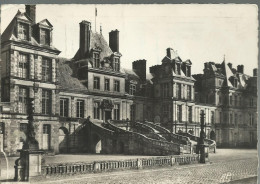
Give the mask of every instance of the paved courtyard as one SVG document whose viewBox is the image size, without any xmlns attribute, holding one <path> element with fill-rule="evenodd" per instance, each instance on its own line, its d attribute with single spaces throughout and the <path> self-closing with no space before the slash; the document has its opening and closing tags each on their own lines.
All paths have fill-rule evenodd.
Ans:
<svg viewBox="0 0 260 184">
<path fill-rule="evenodd" d="M 196 184 L 223 183 L 227 182 L 236 183 L 256 183 L 257 167 L 258 163 L 257 156 L 257 150 L 227 149 L 218 149 L 216 154 L 211 154 L 210 157 L 211 164 L 201 165 L 203 164 L 187 165 L 152 169 L 142 170 L 135 170 L 116 172 L 93 174 L 79 175 L 54 179 L 52 178 L 45 179 L 44 181 L 39 181 L 39 183 L 76 183 L 74 184 L 81 183 L 128 183 L 172 183 L 187 183 Z M 129 156 L 117 155 L 58 155 L 58 156 L 46 158 L 46 163 L 57 162 L 66 162 L 103 160 L 124 159 L 129 158 Z M 131 156 L 131 158 L 141 158 L 138 156 Z"/>
</svg>

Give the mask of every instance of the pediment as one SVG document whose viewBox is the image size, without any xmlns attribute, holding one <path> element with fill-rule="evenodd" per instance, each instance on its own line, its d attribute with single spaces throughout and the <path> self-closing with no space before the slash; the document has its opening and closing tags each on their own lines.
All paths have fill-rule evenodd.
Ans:
<svg viewBox="0 0 260 184">
<path fill-rule="evenodd" d="M 53 27 L 51 23 L 46 19 L 43 20 L 38 23 L 43 26 L 49 27 Z"/>
<path fill-rule="evenodd" d="M 25 13 L 21 13 L 19 10 L 16 15 L 17 18 L 23 20 L 27 21 L 32 22 L 32 19 Z"/>
</svg>

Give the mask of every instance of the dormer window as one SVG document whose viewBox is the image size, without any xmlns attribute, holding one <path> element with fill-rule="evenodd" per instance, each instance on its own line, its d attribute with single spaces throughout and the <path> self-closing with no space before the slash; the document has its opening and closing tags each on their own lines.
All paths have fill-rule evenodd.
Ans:
<svg viewBox="0 0 260 184">
<path fill-rule="evenodd" d="M 237 84 L 238 82 L 236 78 L 234 78 L 234 87 L 237 87 Z"/>
<path fill-rule="evenodd" d="M 100 54 L 98 52 L 94 52 L 93 55 L 93 63 L 95 68 L 99 68 L 100 66 Z"/>
<path fill-rule="evenodd" d="M 136 85 L 134 84 L 130 84 L 129 94 L 131 95 L 135 95 L 136 91 Z"/>
<path fill-rule="evenodd" d="M 176 72 L 179 76 L 181 74 L 180 69 L 180 64 L 178 63 L 176 63 Z"/>
<path fill-rule="evenodd" d="M 187 66 L 187 77 L 190 77 L 191 75 L 191 67 L 189 66 Z"/>
<path fill-rule="evenodd" d="M 49 40 L 50 35 L 50 31 L 46 29 L 41 29 L 40 38 L 40 43 L 44 45 L 50 45 L 50 38 Z"/>
<path fill-rule="evenodd" d="M 116 71 L 120 71 L 120 62 L 119 58 L 114 58 L 114 70 Z"/>
<path fill-rule="evenodd" d="M 29 40 L 29 25 L 24 23 L 19 23 L 18 26 L 18 38 L 22 40 Z"/>
</svg>

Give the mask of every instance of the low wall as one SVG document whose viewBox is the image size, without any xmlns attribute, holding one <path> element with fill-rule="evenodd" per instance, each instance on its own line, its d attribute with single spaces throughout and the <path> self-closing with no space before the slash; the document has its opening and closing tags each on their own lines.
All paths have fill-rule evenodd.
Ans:
<svg viewBox="0 0 260 184">
<path fill-rule="evenodd" d="M 165 166 L 170 166 L 186 164 L 191 164 L 198 163 L 199 161 L 199 155 L 197 154 L 193 154 L 191 155 L 184 155 L 164 156 L 138 159 L 134 159 L 115 161 L 101 161 L 89 163 L 82 163 L 84 162 L 76 163 L 61 163 L 53 164 L 42 166 L 41 171 L 42 176 L 48 177 L 72 174 L 80 174 L 96 172 L 100 172 L 117 170 L 136 169 L 148 168 L 152 167 Z"/>
</svg>

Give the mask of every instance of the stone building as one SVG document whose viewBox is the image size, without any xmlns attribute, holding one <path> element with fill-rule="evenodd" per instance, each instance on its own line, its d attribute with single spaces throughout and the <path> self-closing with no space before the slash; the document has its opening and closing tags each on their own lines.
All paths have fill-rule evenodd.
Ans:
<svg viewBox="0 0 260 184">
<path fill-rule="evenodd" d="M 44 149 L 49 153 L 55 154 L 67 152 L 93 152 L 93 148 L 88 147 L 89 137 L 80 133 L 82 125 L 88 117 L 94 122 L 100 123 L 109 119 L 117 120 L 146 121 L 153 122 L 162 126 L 174 133 L 188 133 L 199 136 L 200 130 L 200 113 L 202 109 L 205 113 L 206 131 L 207 138 L 216 139 L 218 146 L 231 146 L 256 145 L 256 73 L 255 69 L 253 78 L 245 74 L 241 64 L 236 71 L 230 64 L 216 64 L 212 62 L 205 63 L 204 74 L 192 75 L 192 62 L 188 60 L 182 60 L 174 50 L 170 48 L 166 49 L 166 55 L 162 60 L 162 64 L 150 67 L 150 74 L 146 70 L 146 60 L 137 60 L 132 63 L 132 69 L 122 69 L 122 61 L 119 44 L 119 30 L 109 32 L 109 43 L 104 39 L 102 32 L 98 33 L 91 30 L 91 23 L 85 20 L 79 23 L 79 48 L 72 59 L 57 57 L 61 52 L 52 45 L 52 33 L 53 27 L 50 22 L 46 19 L 36 23 L 36 5 L 26 5 L 26 13 L 18 11 L 15 16 L 2 35 L 1 44 L 1 87 L 0 120 L 0 148 L 5 150 L 10 155 L 17 155 L 17 149 L 21 148 L 24 141 L 28 122 L 27 118 L 28 98 L 34 98 L 34 122 L 36 134 L 40 149 Z M 98 153 L 100 138 L 94 136 L 90 138 L 96 143 L 95 153 Z"/>
<path fill-rule="evenodd" d="M 205 73 L 193 76 L 196 80 L 195 86 L 196 90 L 196 101 L 199 103 L 207 103 L 216 107 L 215 114 L 215 119 L 214 126 L 215 128 L 217 145 L 224 147 L 256 147 L 257 139 L 257 69 L 254 69 L 252 77 L 244 73 L 244 65 L 238 65 L 237 68 L 233 68 L 231 63 L 226 63 L 225 60 L 220 64 L 209 62 L 205 63 L 204 68 L 204 72 Z"/>
<path fill-rule="evenodd" d="M 153 95 L 154 117 L 154 122 L 159 123 L 170 130 L 175 133 L 190 133 L 199 136 L 200 126 L 200 114 L 201 110 L 204 110 L 206 115 L 205 117 L 206 129 L 206 134 L 208 138 L 212 129 L 212 118 L 210 117 L 215 110 L 214 106 L 195 104 L 195 91 L 194 87 L 195 79 L 193 78 L 191 69 L 192 63 L 190 60 L 183 61 L 178 55 L 176 51 L 171 48 L 166 48 L 166 56 L 162 60 L 162 64 L 150 67 L 150 72 L 154 78 L 151 79 L 153 83 Z"/>
<path fill-rule="evenodd" d="M 36 5 L 27 5 L 25 13 L 18 11 L 2 35 L 1 40 L 1 47 L 2 69 L 1 77 L 2 85 L 1 91 L 2 97 L 2 102 L 9 102 L 9 108 L 5 108 L 8 104 L 2 105 L 1 122 L 0 126 L 2 131 L 4 142 L 3 146 L 10 154 L 15 153 L 17 149 L 21 147 L 24 140 L 27 129 L 27 114 L 28 98 L 34 98 L 35 112 L 34 116 L 37 140 L 41 149 L 56 151 L 58 150 L 58 135 L 57 128 L 59 125 L 58 117 L 59 113 L 58 108 L 58 104 L 59 98 L 57 92 L 57 79 L 56 75 L 57 59 L 60 51 L 53 46 L 52 41 L 52 35 L 53 25 L 46 19 L 37 23 L 35 19 L 36 15 Z"/>
</svg>

